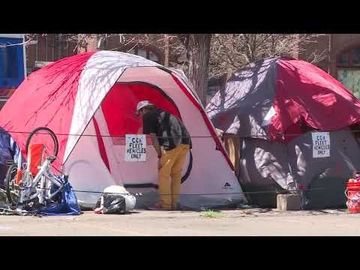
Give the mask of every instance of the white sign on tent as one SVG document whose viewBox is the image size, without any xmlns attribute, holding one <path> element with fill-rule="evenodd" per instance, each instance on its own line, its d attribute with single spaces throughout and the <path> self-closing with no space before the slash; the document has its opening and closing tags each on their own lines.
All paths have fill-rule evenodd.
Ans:
<svg viewBox="0 0 360 270">
<path fill-rule="evenodd" d="M 126 134 L 125 156 L 125 161 L 146 161 L 146 135 Z"/>
<path fill-rule="evenodd" d="M 330 139 L 329 132 L 314 132 L 312 133 L 313 149 L 313 158 L 319 158 L 330 157 Z"/>
</svg>

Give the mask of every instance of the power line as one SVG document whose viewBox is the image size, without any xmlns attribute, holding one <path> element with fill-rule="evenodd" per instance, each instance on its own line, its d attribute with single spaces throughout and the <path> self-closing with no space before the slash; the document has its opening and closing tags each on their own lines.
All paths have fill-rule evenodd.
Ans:
<svg viewBox="0 0 360 270">
<path fill-rule="evenodd" d="M 127 136 L 125 135 L 108 135 L 98 134 L 100 135 L 94 134 L 84 134 L 58 133 L 54 133 L 58 136 L 73 136 L 96 137 L 101 136 L 99 137 L 120 138 L 124 138 Z M 275 135 L 284 137 L 293 136 L 298 136 L 303 135 L 307 133 L 320 132 L 330 132 L 328 133 L 343 131 L 354 133 L 360 133 L 360 130 L 337 130 L 329 131 L 317 130 L 313 130 L 315 131 L 311 131 L 303 133 L 288 133 L 284 134 L 282 133 L 278 133 Z M 257 137 L 253 136 L 237 134 L 225 133 L 225 136 L 223 135 L 217 135 L 217 137 L 224 139 L 227 135 L 228 136 L 232 138 L 255 139 L 265 139 L 269 140 L 268 136 L 261 136 Z M 215 136 L 209 135 L 191 135 L 189 136 L 165 136 L 167 137 L 160 136 L 156 136 L 159 138 L 212 138 Z M 32 132 L 26 131 L 13 131 L 11 130 L 6 132 L 10 133 L 29 134 Z M 45 133 L 39 132 L 38 135 L 42 135 L 41 134 L 45 135 L 48 133 Z M 145 134 L 127 134 L 130 135 L 147 135 Z"/>
</svg>

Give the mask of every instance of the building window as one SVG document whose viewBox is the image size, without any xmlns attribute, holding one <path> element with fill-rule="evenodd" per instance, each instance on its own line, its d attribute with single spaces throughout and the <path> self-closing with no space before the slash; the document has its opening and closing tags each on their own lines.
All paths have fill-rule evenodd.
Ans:
<svg viewBox="0 0 360 270">
<path fill-rule="evenodd" d="M 344 66 L 348 66 L 349 64 L 349 57 L 348 53 L 344 53 L 343 55 L 342 53 L 338 60 L 338 65 Z"/>
<path fill-rule="evenodd" d="M 150 60 L 155 62 L 159 62 L 159 58 L 154 52 L 150 51 L 149 52 L 149 58 Z"/>
<path fill-rule="evenodd" d="M 138 49 L 137 54 L 137 55 L 141 56 L 145 58 L 147 58 L 147 51 L 143 49 Z"/>
<path fill-rule="evenodd" d="M 355 66 L 360 66 L 360 48 L 355 48 L 357 49 L 353 49 L 352 52 L 352 58 L 351 56 L 352 61 L 352 65 Z"/>
<path fill-rule="evenodd" d="M 356 47 L 358 48 L 353 48 L 341 53 L 337 58 L 337 66 L 340 67 L 352 68 L 353 67 L 360 67 L 360 47 Z"/>
<path fill-rule="evenodd" d="M 340 82 L 358 98 L 360 98 L 360 69 L 355 69 L 339 68 L 337 71 L 337 77 Z"/>
<path fill-rule="evenodd" d="M 337 77 L 339 81 L 358 98 L 360 98 L 360 47 L 353 47 L 341 53 L 337 58 Z"/>
</svg>

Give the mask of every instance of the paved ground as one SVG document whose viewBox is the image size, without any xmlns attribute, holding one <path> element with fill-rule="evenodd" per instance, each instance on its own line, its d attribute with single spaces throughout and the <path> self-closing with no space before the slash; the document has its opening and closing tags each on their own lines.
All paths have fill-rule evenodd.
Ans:
<svg viewBox="0 0 360 270">
<path fill-rule="evenodd" d="M 280 212 L 276 210 L 258 209 L 247 209 L 245 210 L 236 210 L 215 212 L 147 211 L 137 211 L 127 215 L 97 215 L 90 211 L 78 216 L 45 217 L 23 216 L 0 216 L 0 235 L 5 236 L 295 236 L 360 236 L 360 214 L 348 214 L 346 210 L 305 211 L 289 212 Z"/>
</svg>

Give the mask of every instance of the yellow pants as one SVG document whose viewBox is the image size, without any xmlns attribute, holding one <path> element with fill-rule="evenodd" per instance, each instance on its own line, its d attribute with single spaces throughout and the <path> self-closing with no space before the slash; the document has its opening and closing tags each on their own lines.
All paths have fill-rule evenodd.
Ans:
<svg viewBox="0 0 360 270">
<path fill-rule="evenodd" d="M 162 151 L 162 155 L 160 161 L 161 168 L 159 170 L 159 183 L 160 203 L 162 208 L 167 209 L 176 209 L 177 202 L 180 192 L 182 172 L 186 157 L 186 156 L 190 149 L 189 145 L 180 144 L 180 145 L 173 149 L 168 151 Z"/>
</svg>

